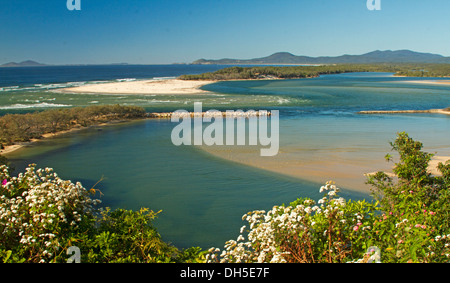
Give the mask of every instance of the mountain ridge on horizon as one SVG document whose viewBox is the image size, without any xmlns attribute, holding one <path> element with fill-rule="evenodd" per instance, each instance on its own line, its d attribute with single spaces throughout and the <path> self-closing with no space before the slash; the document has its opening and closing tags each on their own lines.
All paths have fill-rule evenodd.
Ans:
<svg viewBox="0 0 450 283">
<path fill-rule="evenodd" d="M 31 60 L 27 60 L 19 63 L 13 62 L 11 62 L 0 65 L 0 67 L 25 67 L 42 66 L 48 66 L 45 64 L 39 63 L 35 61 Z"/>
<path fill-rule="evenodd" d="M 303 56 L 298 56 L 288 52 L 278 52 L 265 57 L 250 59 L 232 59 L 228 58 L 220 59 L 200 59 L 193 62 L 191 64 L 265 64 L 309 64 L 313 65 L 318 64 L 349 64 L 380 63 L 450 63 L 450 57 L 446 57 L 442 55 L 430 53 L 422 53 L 404 49 L 405 50 L 383 50 L 385 51 L 377 50 L 359 55 L 350 55 L 346 54 L 338 56 L 321 56 L 317 57 Z"/>
<path fill-rule="evenodd" d="M 439 54 L 417 52 L 405 49 L 401 50 L 377 50 L 359 55 L 352 55 L 346 54 L 338 56 L 323 56 L 315 57 L 300 55 L 295 55 L 289 52 L 277 52 L 265 57 L 249 59 L 233 59 L 229 58 L 217 59 L 200 59 L 188 64 L 201 65 L 211 64 L 222 65 L 262 65 L 266 64 L 295 65 L 312 65 L 335 64 L 359 64 L 382 63 L 445 63 L 450 64 L 450 58 Z M 46 66 L 76 66 L 80 65 L 84 66 L 89 65 L 129 65 L 129 63 L 116 63 L 94 64 L 65 64 L 51 65 L 30 60 L 26 60 L 19 63 L 15 62 L 0 64 L 0 67 L 23 67 Z M 180 63 L 171 63 L 175 65 Z M 152 64 L 143 64 L 147 66 Z"/>
</svg>

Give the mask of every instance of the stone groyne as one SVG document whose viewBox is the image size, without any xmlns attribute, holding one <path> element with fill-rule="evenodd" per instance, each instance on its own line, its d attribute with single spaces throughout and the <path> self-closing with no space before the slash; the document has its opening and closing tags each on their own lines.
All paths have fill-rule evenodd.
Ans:
<svg viewBox="0 0 450 283">
<path fill-rule="evenodd" d="M 264 116 L 270 116 L 272 115 L 270 111 L 263 110 L 257 111 L 250 111 L 245 112 L 241 111 L 228 111 L 224 112 L 218 111 L 196 112 L 171 112 L 153 113 L 149 113 L 146 115 L 150 118 L 159 118 L 163 119 L 164 118 L 169 119 L 173 117 L 183 118 L 184 117 L 189 117 L 193 118 L 200 117 L 216 117 L 221 116 L 224 118 L 244 118 Z"/>
</svg>

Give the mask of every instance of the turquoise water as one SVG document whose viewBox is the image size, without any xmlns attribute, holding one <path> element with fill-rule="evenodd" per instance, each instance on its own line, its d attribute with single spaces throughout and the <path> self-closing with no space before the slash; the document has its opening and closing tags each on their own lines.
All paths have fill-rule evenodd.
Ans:
<svg viewBox="0 0 450 283">
<path fill-rule="evenodd" d="M 105 104 L 137 105 L 145 108 L 149 111 L 171 111 L 188 108 L 195 102 L 203 102 L 204 106 L 221 108 L 223 109 L 230 105 L 241 107 L 258 107 L 272 105 L 277 103 L 278 96 L 242 96 L 218 94 L 185 96 L 173 95 L 126 95 L 114 94 L 110 95 L 100 94 L 70 94 L 56 92 L 61 88 L 81 86 L 91 84 L 125 81 L 136 81 L 140 80 L 174 78 L 184 74 L 196 74 L 214 71 L 227 67 L 226 65 L 122 65 L 117 66 L 112 65 L 108 66 L 58 66 L 14 68 L 0 68 L 0 115 L 10 113 L 21 113 L 33 111 L 38 111 L 51 108 L 59 108 Z"/>
<path fill-rule="evenodd" d="M 52 167 L 63 178 L 81 182 L 88 189 L 102 177 L 106 178 L 96 187 L 103 192 L 103 204 L 115 208 L 119 207 L 133 209 L 148 207 L 155 211 L 162 210 L 157 222 L 158 230 L 164 239 L 180 246 L 222 247 L 225 241 L 236 237 L 242 224 L 241 215 L 255 209 L 269 209 L 273 206 L 292 201 L 299 197 L 319 198 L 318 190 L 323 183 L 307 178 L 302 178 L 232 162 L 233 158 L 219 158 L 221 151 L 209 153 L 197 147 L 176 147 L 171 143 L 170 134 L 175 124 L 165 120 L 149 120 L 85 130 L 40 142 L 14 153 L 9 156 L 19 172 L 30 162 L 37 163 L 39 167 Z M 281 166 L 278 171 L 289 170 L 289 164 L 299 163 L 314 165 L 325 180 L 335 177 L 327 164 L 353 170 L 358 174 L 339 176 L 343 181 L 361 178 L 358 168 L 376 171 L 384 164 L 383 156 L 391 150 L 388 143 L 394 139 L 397 132 L 406 131 L 414 138 L 424 142 L 426 150 L 450 157 L 450 117 L 436 114 L 356 115 L 360 110 L 393 110 L 442 108 L 450 106 L 450 87 L 407 83 L 417 78 L 395 78 L 388 74 L 374 74 L 366 73 L 323 76 L 315 79 L 295 80 L 221 82 L 202 88 L 214 92 L 209 96 L 186 96 L 179 101 L 164 104 L 150 103 L 156 97 L 143 97 L 144 101 L 137 100 L 137 96 L 123 96 L 127 104 L 144 106 L 148 110 L 169 109 L 193 109 L 193 102 L 201 99 L 205 110 L 212 108 L 221 110 L 243 108 L 280 110 L 280 154 L 274 160 Z M 91 96 L 80 94 L 63 95 L 41 90 L 37 93 L 25 90 L 12 95 L 8 92 L 8 104 L 3 99 L 3 106 L 18 104 L 26 95 L 29 100 L 44 94 L 55 99 L 54 103 L 68 104 L 64 99 L 80 102 L 81 106 L 92 100 L 101 105 L 121 101 L 118 95 Z M 260 158 L 244 152 L 238 147 L 227 147 L 227 154 L 258 163 Z M 368 193 L 352 190 L 344 188 L 343 196 L 354 199 L 369 198 Z"/>
<path fill-rule="evenodd" d="M 52 167 L 62 178 L 81 182 L 88 189 L 103 177 L 105 178 L 97 187 L 103 194 L 103 204 L 115 208 L 138 209 L 142 207 L 148 207 L 155 211 L 162 210 L 157 223 L 158 230 L 166 240 L 183 247 L 197 245 L 206 248 L 213 246 L 222 247 L 225 241 L 237 237 L 240 227 L 244 224 L 241 220 L 242 215 L 254 209 L 270 209 L 273 205 L 291 202 L 298 197 L 307 196 L 318 198 L 319 184 L 281 176 L 235 164 L 213 157 L 195 148 L 189 147 L 176 147 L 171 144 L 170 135 L 173 124 L 167 121 L 148 120 L 124 125 L 92 129 L 42 142 L 30 148 L 17 153 L 20 157 L 12 157 L 17 171 L 21 171 L 26 164 L 32 161 L 37 163 L 40 167 Z M 345 196 L 364 197 L 364 194 L 346 193 Z"/>
</svg>

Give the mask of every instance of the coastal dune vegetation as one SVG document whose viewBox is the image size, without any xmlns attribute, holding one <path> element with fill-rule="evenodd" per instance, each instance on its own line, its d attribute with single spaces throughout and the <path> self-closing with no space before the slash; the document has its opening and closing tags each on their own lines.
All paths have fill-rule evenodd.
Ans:
<svg viewBox="0 0 450 283">
<path fill-rule="evenodd" d="M 164 242 L 152 223 L 159 213 L 146 208 L 136 211 L 120 209 L 113 210 L 101 206 L 100 193 L 96 188 L 86 189 L 82 184 L 60 179 L 51 168 L 39 169 L 33 164 L 17 175 L 13 175 L 6 165 L 0 167 L 0 261 L 8 263 L 15 262 L 34 262 L 51 263 L 66 262 L 70 256 L 66 251 L 75 245 L 80 251 L 80 261 L 87 263 L 112 263 L 116 262 L 149 263 L 190 263 L 194 262 L 221 263 L 251 263 L 255 262 L 290 263 L 333 263 L 350 262 L 354 263 L 377 262 L 393 263 L 414 262 L 433 263 L 450 261 L 450 163 L 439 163 L 440 176 L 431 175 L 427 170 L 432 155 L 422 151 L 423 144 L 414 140 L 405 133 L 399 133 L 395 141 L 391 143 L 393 149 L 398 155 L 394 168 L 395 177 L 379 172 L 368 177 L 368 183 L 373 186 L 373 201 L 361 200 L 346 200 L 339 196 L 339 189 L 332 181 L 319 188 L 324 197 L 316 201 L 308 198 L 299 198 L 287 205 L 282 204 L 274 206 L 270 211 L 253 211 L 243 215 L 243 220 L 248 222 L 250 226 L 242 226 L 238 239 L 225 242 L 223 251 L 214 247 L 208 250 L 195 247 L 181 250 L 169 243 Z M 386 155 L 387 161 L 392 162 L 393 156 Z"/>
</svg>

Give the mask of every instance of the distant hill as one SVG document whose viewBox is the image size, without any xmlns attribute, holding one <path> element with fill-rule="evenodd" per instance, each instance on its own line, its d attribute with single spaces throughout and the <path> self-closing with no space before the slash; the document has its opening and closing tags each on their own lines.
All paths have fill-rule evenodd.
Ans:
<svg viewBox="0 0 450 283">
<path fill-rule="evenodd" d="M 250 59 L 225 59 L 213 60 L 201 59 L 194 62 L 191 64 L 247 64 L 251 65 L 256 64 L 302 64 L 306 65 L 311 64 L 358 64 L 381 63 L 450 63 L 450 57 L 445 57 L 441 55 L 428 53 L 421 53 L 408 50 L 404 50 L 390 51 L 392 50 L 380 51 L 375 51 L 360 55 L 345 55 L 333 57 L 329 57 L 325 56 L 319 57 L 297 56 L 287 52 L 278 52 L 266 57 Z"/>
<path fill-rule="evenodd" d="M 39 63 L 31 60 L 27 60 L 19 63 L 14 62 L 10 62 L 2 65 L 0 65 L 0 67 L 24 67 L 41 66 L 48 66 L 45 64 Z"/>
</svg>

